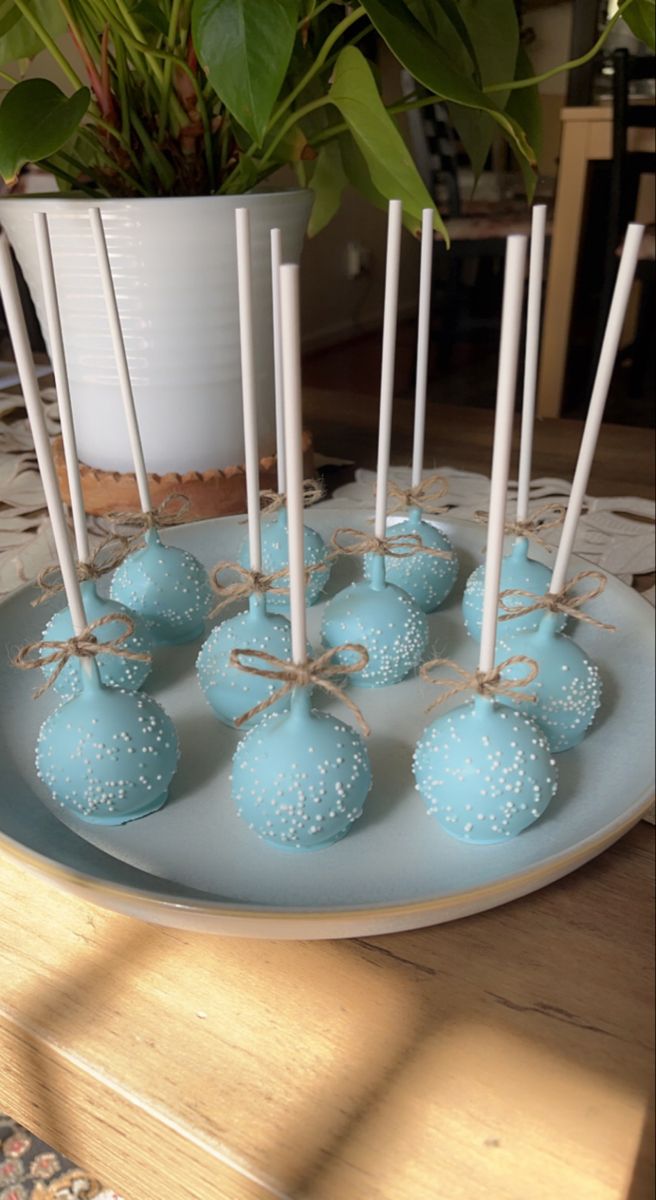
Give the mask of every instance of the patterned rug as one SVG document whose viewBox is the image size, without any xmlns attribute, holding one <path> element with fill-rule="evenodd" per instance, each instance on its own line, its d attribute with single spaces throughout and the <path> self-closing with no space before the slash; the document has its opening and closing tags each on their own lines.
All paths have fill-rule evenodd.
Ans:
<svg viewBox="0 0 656 1200">
<path fill-rule="evenodd" d="M 117 1194 L 90 1177 L 62 1155 L 57 1154 L 35 1136 L 17 1124 L 7 1114 L 0 1114 L 0 1200 L 122 1200 Z"/>
</svg>

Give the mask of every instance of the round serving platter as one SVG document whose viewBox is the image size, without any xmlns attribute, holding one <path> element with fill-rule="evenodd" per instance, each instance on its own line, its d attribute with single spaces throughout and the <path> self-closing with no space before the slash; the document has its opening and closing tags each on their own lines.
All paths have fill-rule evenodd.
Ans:
<svg viewBox="0 0 656 1200">
<path fill-rule="evenodd" d="M 9 658 L 19 645 L 38 638 L 57 602 L 33 608 L 34 588 L 23 589 L 0 604 L 0 627 L 6 651 L 0 664 L 0 849 L 50 881 L 97 904 L 153 922 L 216 934 L 268 938 L 331 938 L 378 934 L 439 923 L 488 909 L 540 888 L 588 861 L 627 831 L 649 806 L 654 790 L 653 737 L 653 612 L 636 593 L 612 577 L 593 614 L 618 626 L 612 635 L 581 624 L 571 632 L 602 669 L 605 699 L 595 728 L 579 748 L 559 756 L 560 790 L 544 818 L 508 844 L 480 847 L 453 841 L 427 813 L 413 786 L 411 756 L 435 691 L 415 677 L 391 688 L 353 691 L 373 731 L 368 743 L 375 783 L 363 816 L 346 838 L 321 852 L 285 854 L 262 843 L 237 816 L 229 796 L 230 763 L 239 735 L 216 720 L 198 687 L 194 665 L 200 644 L 159 649 L 148 686 L 176 722 L 183 756 L 166 805 L 160 812 L 124 826 L 98 829 L 62 815 L 38 781 L 34 768 L 34 748 L 39 725 L 58 701 L 52 692 L 34 701 L 35 674 L 13 670 Z M 473 668 L 477 648 L 465 634 L 459 610 L 464 581 L 483 554 L 484 532 L 479 524 L 441 519 L 461 558 L 460 580 L 446 607 L 430 617 L 430 656 L 447 656 Z M 193 552 L 207 565 L 236 557 L 245 533 L 243 518 L 224 518 L 166 530 L 164 540 Z M 305 521 L 328 538 L 336 525 L 363 526 L 367 514 L 330 501 L 308 511 Z M 327 595 L 351 581 L 357 568 L 351 559 L 337 562 Z M 309 632 L 316 647 L 323 606 L 310 610 Z M 317 703 L 349 720 L 346 710 L 319 697 Z M 534 555 L 549 562 L 549 552 L 537 548 Z M 572 572 L 590 565 L 574 559 Z"/>
</svg>

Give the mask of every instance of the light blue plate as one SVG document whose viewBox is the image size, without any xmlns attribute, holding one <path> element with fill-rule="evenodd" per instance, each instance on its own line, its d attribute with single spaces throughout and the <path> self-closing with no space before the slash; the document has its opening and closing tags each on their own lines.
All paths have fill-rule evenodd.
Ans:
<svg viewBox="0 0 656 1200">
<path fill-rule="evenodd" d="M 599 721 L 582 746 L 559 757 L 560 791 L 544 818 L 508 844 L 483 847 L 460 844 L 441 831 L 412 787 L 411 756 L 435 690 L 414 678 L 389 688 L 353 692 L 373 730 L 369 745 L 375 783 L 363 816 L 346 839 L 323 851 L 293 858 L 267 846 L 237 817 L 229 797 L 228 774 L 238 735 L 215 719 L 200 690 L 193 670 L 198 644 L 158 649 L 148 687 L 174 719 L 180 736 L 182 758 L 168 804 L 156 814 L 122 827 L 95 830 L 60 815 L 37 780 L 33 762 L 37 730 L 57 698 L 30 699 L 38 679 L 10 667 L 9 656 L 20 644 L 37 638 L 50 612 L 30 607 L 33 589 L 25 589 L 0 605 L 0 620 L 5 648 L 0 665 L 0 843 L 2 850 L 65 889 L 108 908 L 167 925 L 226 934 L 270 938 L 302 938 L 370 935 L 433 924 L 481 911 L 530 892 L 566 874 L 607 847 L 638 820 L 653 796 L 653 611 L 636 593 L 612 578 L 594 613 L 619 627 L 612 635 L 582 625 L 573 634 L 603 671 L 604 699 Z M 430 656 L 447 656 L 474 667 L 477 647 L 465 634 L 459 610 L 464 582 L 481 555 L 481 527 L 464 521 L 440 521 L 461 557 L 461 576 L 445 608 L 430 616 Z M 195 554 L 207 565 L 236 556 L 244 533 L 240 517 L 170 529 L 165 540 Z M 327 540 L 335 525 L 358 526 L 364 514 L 325 502 L 305 517 Z M 340 559 L 328 587 L 329 596 L 354 578 L 356 562 Z M 309 611 L 310 637 L 316 647 L 324 603 Z M 330 702 L 326 707 L 348 720 L 347 711 Z M 589 565 L 574 559 L 572 571 Z"/>
</svg>

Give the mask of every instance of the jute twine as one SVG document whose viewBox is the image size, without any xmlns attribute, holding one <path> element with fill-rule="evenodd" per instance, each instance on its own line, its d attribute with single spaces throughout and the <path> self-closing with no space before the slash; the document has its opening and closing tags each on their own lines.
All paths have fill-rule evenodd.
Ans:
<svg viewBox="0 0 656 1200">
<path fill-rule="evenodd" d="M 559 593 L 549 593 L 540 596 L 527 590 L 517 589 L 506 589 L 500 595 L 499 599 L 501 611 L 499 621 L 506 621 L 542 610 L 562 614 L 609 632 L 616 632 L 616 626 L 602 621 L 581 611 L 582 606 L 599 596 L 605 589 L 607 580 L 605 575 L 596 571 L 581 571 L 569 579 Z M 596 584 L 575 595 L 574 588 L 585 579 L 595 580 Z M 506 603 L 506 597 L 525 597 L 531 601 L 527 604 L 515 606 Z"/>
<path fill-rule="evenodd" d="M 347 643 L 330 649 L 315 659 L 309 659 L 301 664 L 276 657 L 263 650 L 233 649 L 230 655 L 230 665 L 243 672 L 280 682 L 281 686 L 262 701 L 235 720 L 235 725 L 239 727 L 255 716 L 263 712 L 296 688 L 318 686 L 342 702 L 351 712 L 365 736 L 369 735 L 370 729 L 359 707 L 333 680 L 337 678 L 354 674 L 364 669 L 369 661 L 368 651 L 360 644 Z M 346 651 L 353 652 L 357 657 L 353 663 L 346 665 L 336 661 L 338 655 Z M 262 665 L 254 666 L 245 661 L 255 659 Z"/>
<path fill-rule="evenodd" d="M 423 543 L 420 534 L 412 532 L 395 535 L 391 534 L 382 538 L 378 538 L 370 533 L 347 527 L 335 529 L 331 539 L 331 544 L 337 554 L 354 555 L 363 555 L 369 553 L 399 558 L 410 557 L 416 554 L 426 554 L 436 558 L 451 559 L 455 556 L 453 552 L 427 546 Z M 348 544 L 343 544 L 340 538 L 346 534 L 351 540 Z"/>
<path fill-rule="evenodd" d="M 147 512 L 125 511 L 117 511 L 107 514 L 107 518 L 113 526 L 125 526 L 135 528 L 135 533 L 126 536 L 126 540 L 128 548 L 127 552 L 133 552 L 149 530 L 185 523 L 191 506 L 191 502 L 188 497 L 181 493 L 171 493 L 154 509 Z"/>
<path fill-rule="evenodd" d="M 80 634 L 63 641 L 53 640 L 41 640 L 22 647 L 13 660 L 13 665 L 22 670 L 31 670 L 54 664 L 54 669 L 43 685 L 34 692 L 34 698 L 38 698 L 53 685 L 68 662 L 73 658 L 92 658 L 101 653 L 136 661 L 149 661 L 150 655 L 146 652 L 134 651 L 124 644 L 135 633 L 135 622 L 129 614 L 109 613 L 90 623 Z M 112 622 L 120 623 L 125 626 L 124 632 L 107 642 L 99 642 L 95 636 L 94 631 Z M 50 653 L 41 654 L 42 650 Z"/>
<path fill-rule="evenodd" d="M 77 562 L 76 567 L 77 578 L 81 582 L 97 579 L 116 568 L 125 558 L 129 550 L 130 543 L 128 538 L 116 533 L 110 533 L 97 546 L 88 562 Z M 42 594 L 31 602 L 33 606 L 41 605 L 63 590 L 64 585 L 59 564 L 50 564 L 41 570 L 35 582 L 42 590 Z M 115 544 L 115 549 L 107 554 L 108 548 Z"/>
<path fill-rule="evenodd" d="M 289 576 L 289 567 L 284 567 L 274 572 L 269 573 L 253 570 L 233 561 L 221 561 L 209 573 L 211 587 L 219 598 L 219 602 L 209 614 L 210 619 L 214 619 L 223 608 L 236 601 L 247 598 L 254 594 L 289 595 L 289 582 L 284 586 L 279 586 L 278 581 Z M 306 585 L 313 574 L 326 569 L 328 558 L 318 563 L 305 566 Z M 228 569 L 238 577 L 233 582 L 224 584 L 219 581 L 219 576 Z"/>
<path fill-rule="evenodd" d="M 440 505 L 439 501 L 448 493 L 448 481 L 437 474 L 424 478 L 418 485 L 402 489 L 394 480 L 388 480 L 388 494 L 395 503 L 390 509 L 391 514 L 413 507 L 432 515 L 440 515 L 449 511 L 449 506 Z"/>
<path fill-rule="evenodd" d="M 219 602 L 208 615 L 213 619 L 223 608 L 235 601 L 249 597 L 254 594 L 263 595 L 268 593 L 280 595 L 289 593 L 289 586 L 278 586 L 276 582 L 288 575 L 288 569 L 284 568 L 271 573 L 265 573 L 247 568 L 238 563 L 230 561 L 221 561 L 210 571 L 210 584 L 219 598 Z M 230 570 L 238 577 L 231 583 L 220 583 L 219 576 L 224 572 Z"/>
<path fill-rule="evenodd" d="M 262 489 L 260 493 L 261 509 L 264 515 L 272 515 L 287 505 L 287 495 L 270 489 Z M 305 479 L 303 483 L 303 507 L 310 507 L 323 499 L 325 494 L 324 485 L 317 479 Z"/>
<path fill-rule="evenodd" d="M 542 532 L 561 526 L 565 520 L 566 510 L 563 505 L 555 503 L 545 503 L 532 513 L 525 519 L 509 521 L 504 524 L 504 533 L 511 535 L 526 538 L 548 548 L 552 548 L 548 542 L 542 537 Z M 487 524 L 489 519 L 489 513 L 484 510 L 477 510 L 474 514 L 474 518 L 478 523 Z M 549 513 L 553 514 L 550 519 L 545 519 Z"/>
<path fill-rule="evenodd" d="M 427 682 L 442 689 L 442 693 L 425 711 L 430 712 L 457 694 L 469 691 L 488 698 L 504 697 L 516 703 L 523 702 L 535 703 L 537 699 L 536 694 L 528 694 L 520 690 L 532 683 L 538 675 L 538 665 L 535 660 L 523 655 L 513 655 L 495 666 L 492 670 L 485 672 L 478 669 L 470 672 L 453 660 L 445 658 L 436 658 L 420 666 L 420 677 Z M 525 676 L 515 679 L 503 679 L 502 672 L 513 664 L 525 664 L 528 669 Z M 435 668 L 450 668 L 459 677 L 441 679 L 432 677 L 431 673 Z"/>
</svg>

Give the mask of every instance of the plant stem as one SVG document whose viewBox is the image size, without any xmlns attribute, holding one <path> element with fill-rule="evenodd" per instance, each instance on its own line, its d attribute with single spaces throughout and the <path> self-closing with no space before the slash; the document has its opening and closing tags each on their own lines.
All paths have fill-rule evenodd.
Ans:
<svg viewBox="0 0 656 1200">
<path fill-rule="evenodd" d="M 296 28 L 299 30 L 303 28 L 303 26 L 315 19 L 323 10 L 335 3 L 335 0 L 321 0 L 320 4 L 317 4 L 313 11 L 299 21 Z"/>
<path fill-rule="evenodd" d="M 313 101 L 312 101 L 293 112 L 282 127 L 259 161 L 262 167 L 270 160 L 275 149 L 287 132 L 305 116 L 314 111 L 328 104 L 332 103 L 329 96 L 325 96 Z"/>
<path fill-rule="evenodd" d="M 591 49 L 580 57 L 555 67 L 539 75 L 528 78 L 516 80 L 508 83 L 488 85 L 483 88 L 483 92 L 487 94 L 504 91 L 517 90 L 539 84 L 565 71 L 573 70 L 587 63 L 597 55 L 603 46 L 616 22 L 621 18 L 628 8 L 634 4 L 636 0 L 626 0 L 610 19 L 599 37 Z"/>
<path fill-rule="evenodd" d="M 167 60 L 164 65 L 162 90 L 161 88 L 160 108 L 158 124 L 160 144 L 162 142 L 165 134 L 169 113 L 169 102 L 173 72 L 173 60 Z M 173 0 L 171 8 L 167 37 L 167 46 L 169 51 L 173 51 L 175 44 L 176 34 L 182 0 Z"/>
<path fill-rule="evenodd" d="M 69 174 L 48 158 L 40 159 L 40 165 L 44 166 L 56 177 L 71 185 L 74 189 L 83 192 L 86 196 L 95 197 L 98 193 Z"/>
<path fill-rule="evenodd" d="M 153 143 L 137 114 L 132 112 L 132 121 L 135 131 L 144 149 L 146 157 L 153 168 L 164 190 L 169 191 L 175 179 L 175 173 L 173 167 Z"/>
<path fill-rule="evenodd" d="M 60 149 L 57 153 L 60 158 L 79 173 L 86 174 L 90 174 L 89 167 L 74 156 L 68 152 Z"/>
<path fill-rule="evenodd" d="M 296 86 L 285 98 L 277 110 L 272 116 L 267 127 L 267 131 L 273 128 L 314 76 L 321 70 L 333 47 L 346 30 L 359 19 L 366 15 L 365 9 L 360 6 L 354 10 L 336 26 L 326 40 L 318 53 L 312 66 Z"/>
<path fill-rule="evenodd" d="M 112 155 L 105 150 L 100 140 L 94 136 L 89 127 L 82 127 L 79 132 L 91 147 L 94 155 L 108 166 L 110 170 L 117 174 L 136 191 L 145 196 L 149 194 L 147 190 L 140 181 L 120 166 Z M 138 172 L 140 168 L 139 161 L 130 150 L 129 154 L 130 160 Z"/>
<path fill-rule="evenodd" d="M 155 72 L 151 59 L 171 60 L 173 64 L 188 74 L 193 83 L 197 87 L 197 81 L 192 70 L 184 60 L 163 50 L 145 45 L 131 34 L 130 30 L 121 24 L 117 24 L 116 28 L 125 43 L 136 48 L 147 60 L 149 68 L 155 76 L 158 89 L 161 93 L 162 71 Z M 178 127 L 176 132 L 187 123 L 187 114 L 175 95 L 171 96 L 171 112 Z M 153 82 L 146 77 L 146 83 Z"/>
<path fill-rule="evenodd" d="M 354 47 L 374 29 L 373 25 L 368 21 L 364 28 L 355 35 L 349 39 L 349 47 Z M 328 58 L 325 64 L 326 69 L 329 71 L 339 56 L 340 50 L 337 50 L 333 55 Z"/>
<path fill-rule="evenodd" d="M 437 98 L 433 95 L 410 99 L 406 98 L 386 107 L 387 112 L 392 116 L 404 112 L 436 104 Z M 344 132 L 348 132 L 349 126 L 344 122 L 340 122 L 332 126 L 326 128 L 312 138 L 311 144 L 313 148 L 318 145 L 323 143 Z"/>
<path fill-rule="evenodd" d="M 85 86 L 59 49 L 56 43 L 38 19 L 31 11 L 25 0 L 14 0 L 15 5 L 22 14 L 66 76 L 69 81 L 77 90 Z"/>
<path fill-rule="evenodd" d="M 119 38 L 114 40 L 115 50 L 115 63 L 119 105 L 121 121 L 121 131 L 124 141 L 129 144 L 130 140 L 130 108 L 127 82 L 128 72 L 124 46 Z"/>
<path fill-rule="evenodd" d="M 0 70 L 0 77 L 8 82 L 13 85 L 17 84 L 19 81 L 8 73 L 3 70 Z"/>
<path fill-rule="evenodd" d="M 144 39 L 139 26 L 137 22 L 135 22 L 129 9 L 123 0 L 113 0 L 127 30 L 147 60 L 151 57 L 151 49 Z M 159 68 L 158 63 L 150 63 L 154 77 L 161 88 L 163 77 L 163 71 Z"/>
</svg>

